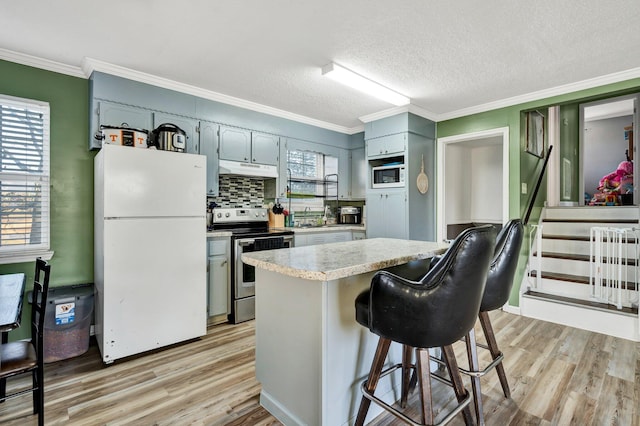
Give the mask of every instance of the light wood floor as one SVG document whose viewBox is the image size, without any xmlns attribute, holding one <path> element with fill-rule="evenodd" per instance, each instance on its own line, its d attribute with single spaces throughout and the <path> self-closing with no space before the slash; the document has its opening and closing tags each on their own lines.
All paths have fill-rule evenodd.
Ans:
<svg viewBox="0 0 640 426">
<path fill-rule="evenodd" d="M 238 325 L 221 325 L 210 327 L 208 335 L 200 340 L 103 366 L 96 345 L 80 357 L 45 365 L 45 420 L 47 425 L 188 425 L 280 425 L 259 404 L 260 386 L 254 377 L 254 325 L 253 321 Z M 505 355 L 505 366 L 512 392 L 512 399 L 504 399 L 495 371 L 481 380 L 487 425 L 640 425 L 640 344 L 624 340 L 500 312 L 493 312 L 491 316 L 499 344 Z M 36 425 L 36 417 L 31 415 L 31 396 L 26 396 L 0 404 L 0 425 Z M 434 398 L 437 403 L 445 404 L 454 397 L 449 388 L 434 381 Z M 384 415 L 373 422 L 376 426 L 403 424 Z M 459 363 L 466 366 L 463 344 L 456 344 Z M 464 422 L 460 414 L 451 424 L 460 426 Z M 11 380 L 8 387 L 16 387 L 21 380 Z M 481 361 L 488 358 L 481 349 Z M 483 333 L 478 329 L 479 341 Z"/>
</svg>

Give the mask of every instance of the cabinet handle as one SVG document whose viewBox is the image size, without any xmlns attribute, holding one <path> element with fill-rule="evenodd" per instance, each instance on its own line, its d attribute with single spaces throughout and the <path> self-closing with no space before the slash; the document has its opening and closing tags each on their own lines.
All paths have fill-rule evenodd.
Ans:
<svg viewBox="0 0 640 426">
<path fill-rule="evenodd" d="M 221 263 L 221 267 L 226 265 L 227 264 L 227 260 L 226 259 Z"/>
</svg>

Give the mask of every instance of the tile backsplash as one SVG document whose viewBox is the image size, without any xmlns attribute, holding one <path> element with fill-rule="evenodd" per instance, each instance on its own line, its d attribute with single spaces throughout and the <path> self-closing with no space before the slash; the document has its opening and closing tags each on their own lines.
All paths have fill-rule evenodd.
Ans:
<svg viewBox="0 0 640 426">
<path fill-rule="evenodd" d="M 219 197 L 210 197 L 208 201 L 215 201 L 220 207 L 231 208 L 239 208 L 262 207 L 264 203 L 264 182 L 262 178 L 255 178 L 242 176 L 226 175 L 220 175 L 219 180 Z"/>
</svg>

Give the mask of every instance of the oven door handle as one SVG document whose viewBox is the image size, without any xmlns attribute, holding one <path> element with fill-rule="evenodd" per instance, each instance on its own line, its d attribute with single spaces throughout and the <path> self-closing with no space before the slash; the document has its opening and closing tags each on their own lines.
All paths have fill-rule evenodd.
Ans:
<svg viewBox="0 0 640 426">
<path fill-rule="evenodd" d="M 246 239 L 242 240 L 237 240 L 237 245 L 240 247 L 242 247 L 250 245 L 255 243 L 255 239 Z"/>
</svg>

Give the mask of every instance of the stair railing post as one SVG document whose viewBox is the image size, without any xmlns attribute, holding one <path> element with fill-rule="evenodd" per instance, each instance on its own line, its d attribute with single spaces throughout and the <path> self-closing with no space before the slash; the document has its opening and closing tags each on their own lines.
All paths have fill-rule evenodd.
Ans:
<svg viewBox="0 0 640 426">
<path fill-rule="evenodd" d="M 595 272 L 594 251 L 594 247 L 595 241 L 594 237 L 596 232 L 593 226 L 590 229 L 590 241 L 589 245 L 590 249 L 589 257 L 590 267 L 589 281 L 590 289 L 591 298 L 595 298 Z"/>
<path fill-rule="evenodd" d="M 635 300 L 636 307 L 640 306 L 640 289 L 638 277 L 638 268 L 640 268 L 640 241 L 638 232 L 639 228 L 633 227 L 631 231 L 633 235 L 634 247 L 634 257 L 636 262 L 633 271 L 634 271 L 633 278 L 634 290 L 631 294 L 635 293 L 635 297 L 629 296 L 629 301 L 632 307 Z M 640 322 L 640 309 L 639 311 L 638 318 L 638 322 Z"/>
<path fill-rule="evenodd" d="M 624 235 L 625 229 L 619 229 L 617 235 L 618 255 L 619 261 L 618 266 L 617 299 L 617 308 L 622 310 L 622 295 L 623 279 L 623 275 L 622 271 L 624 266 L 626 272 L 627 265 L 628 261 L 626 255 L 627 255 L 626 250 L 623 249 L 622 241 L 623 241 L 622 235 Z"/>
</svg>

